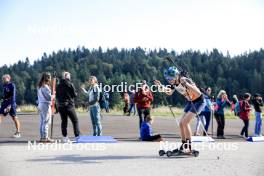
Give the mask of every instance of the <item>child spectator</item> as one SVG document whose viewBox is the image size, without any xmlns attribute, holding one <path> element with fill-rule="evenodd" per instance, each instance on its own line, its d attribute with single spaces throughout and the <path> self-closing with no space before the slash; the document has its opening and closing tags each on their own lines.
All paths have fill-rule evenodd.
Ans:
<svg viewBox="0 0 264 176">
<path fill-rule="evenodd" d="M 140 135 L 141 135 L 141 140 L 144 141 L 154 141 L 158 142 L 163 141 L 163 140 L 160 134 L 154 135 L 152 133 L 152 129 L 151 125 L 153 124 L 153 119 L 149 114 L 146 118 L 146 120 L 142 123 Z"/>
</svg>

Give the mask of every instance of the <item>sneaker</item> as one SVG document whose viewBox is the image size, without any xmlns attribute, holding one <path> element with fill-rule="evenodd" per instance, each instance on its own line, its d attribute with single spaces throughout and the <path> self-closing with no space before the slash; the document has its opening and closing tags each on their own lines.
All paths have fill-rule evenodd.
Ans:
<svg viewBox="0 0 264 176">
<path fill-rule="evenodd" d="M 55 141 L 53 139 L 47 138 L 41 138 L 39 142 L 44 143 L 54 143 Z"/>
<path fill-rule="evenodd" d="M 63 137 L 62 142 L 63 143 L 70 143 L 71 142 L 69 138 L 66 136 L 67 137 Z"/>
<path fill-rule="evenodd" d="M 76 142 L 79 140 L 80 136 L 76 136 L 75 139 Z"/>
<path fill-rule="evenodd" d="M 16 132 L 13 136 L 15 138 L 20 138 L 21 137 L 21 133 L 20 132 Z"/>
<path fill-rule="evenodd" d="M 197 131 L 196 133 L 195 131 L 194 136 L 200 136 L 200 135 Z"/>
<path fill-rule="evenodd" d="M 249 137 L 243 136 L 243 137 L 246 141 L 248 138 Z"/>
</svg>

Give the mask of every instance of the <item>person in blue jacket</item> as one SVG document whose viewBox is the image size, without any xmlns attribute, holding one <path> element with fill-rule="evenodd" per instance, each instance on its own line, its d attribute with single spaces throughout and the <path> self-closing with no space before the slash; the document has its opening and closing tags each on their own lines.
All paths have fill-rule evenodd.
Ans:
<svg viewBox="0 0 264 176">
<path fill-rule="evenodd" d="M 146 118 L 146 120 L 142 123 L 140 133 L 142 142 L 143 141 L 153 141 L 158 142 L 163 141 L 163 139 L 160 134 L 154 135 L 153 136 L 152 128 L 151 126 L 153 122 L 153 118 L 149 115 L 147 115 Z"/>
<path fill-rule="evenodd" d="M 203 133 L 204 137 L 206 134 L 205 131 L 206 131 L 207 133 L 210 123 L 211 117 L 211 113 L 213 110 L 213 105 L 211 99 L 211 95 L 212 89 L 210 87 L 206 87 L 204 91 L 204 97 L 206 104 L 205 108 L 202 111 L 199 115 L 199 118 L 197 118 L 197 121 L 194 136 L 199 136 L 200 134 L 198 133 L 201 122 L 204 126 L 204 129 L 202 130 L 205 130 Z"/>
<path fill-rule="evenodd" d="M 16 130 L 15 134 L 13 136 L 14 138 L 18 138 L 21 137 L 20 128 L 20 123 L 16 114 L 16 88 L 14 83 L 12 82 L 11 81 L 11 76 L 8 74 L 6 74 L 2 76 L 3 88 L 3 95 L 2 97 L 3 101 L 1 105 L 0 112 L 0 124 L 1 122 L 3 117 L 9 114 L 12 118 L 15 124 Z"/>
<path fill-rule="evenodd" d="M 220 139 L 225 139 L 224 132 L 225 122 L 224 111 L 225 107 L 230 106 L 231 104 L 226 93 L 226 91 L 222 90 L 218 93 L 218 95 L 216 100 L 216 104 L 215 113 L 214 113 L 217 123 L 217 138 Z"/>
</svg>

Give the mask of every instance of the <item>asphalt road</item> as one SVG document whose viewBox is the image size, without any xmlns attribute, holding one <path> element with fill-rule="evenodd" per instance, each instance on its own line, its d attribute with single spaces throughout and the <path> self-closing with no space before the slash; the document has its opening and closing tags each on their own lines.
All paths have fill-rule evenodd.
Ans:
<svg viewBox="0 0 264 176">
<path fill-rule="evenodd" d="M 132 175 L 156 176 L 165 175 L 171 176 L 182 175 L 190 176 L 192 175 L 205 176 L 209 175 L 220 176 L 226 175 L 235 176 L 262 176 L 264 171 L 264 165 L 263 154 L 264 143 L 260 142 L 255 143 L 247 142 L 238 136 L 243 124 L 240 120 L 227 120 L 226 125 L 226 135 L 230 139 L 222 140 L 218 140 L 212 143 L 194 143 L 194 148 L 200 151 L 200 155 L 196 158 L 187 156 L 170 158 L 158 156 L 158 151 L 163 148 L 174 149 L 179 143 L 179 129 L 174 118 L 156 118 L 153 126 L 154 132 L 162 134 L 168 143 L 159 144 L 161 143 L 143 142 L 138 140 L 138 117 L 116 116 L 110 116 L 104 115 L 102 122 L 104 135 L 110 135 L 117 139 L 118 143 L 106 144 L 63 144 L 59 143 L 40 145 L 39 143 L 27 142 L 39 139 L 38 132 L 39 118 L 37 114 L 25 115 L 20 115 L 20 119 L 22 124 L 22 137 L 19 139 L 13 139 L 14 125 L 10 118 L 7 117 L 0 126 L 0 176 L 26 176 L 35 175 L 39 176 L 54 175 L 80 176 L 87 175 L 107 176 Z M 82 135 L 92 135 L 90 120 L 88 114 L 78 114 Z M 54 120 L 54 138 L 61 139 L 60 124 L 60 118 L 57 114 Z M 72 127 L 69 122 L 68 132 L 70 137 L 73 137 Z M 252 133 L 254 125 L 254 121 L 250 121 L 250 133 Z"/>
<path fill-rule="evenodd" d="M 138 141 L 139 136 L 138 117 L 136 116 L 115 116 L 103 115 L 102 121 L 103 131 L 103 135 L 108 135 L 113 137 L 120 141 Z M 39 139 L 39 116 L 36 114 L 21 114 L 19 116 L 22 126 L 22 137 L 19 139 L 13 139 L 12 136 L 15 131 L 14 124 L 10 118 L 6 117 L 0 125 L 0 143 L 21 143 L 26 142 L 30 140 L 35 140 Z M 179 137 L 179 127 L 178 127 L 175 119 L 168 117 L 156 117 L 154 121 L 153 127 L 154 133 L 160 133 L 166 140 L 173 141 L 178 141 Z M 239 119 L 231 119 L 226 121 L 225 134 L 228 139 L 224 141 L 243 141 L 243 139 L 238 136 L 243 126 L 243 122 Z M 90 118 L 88 113 L 82 113 L 78 115 L 82 135 L 92 135 L 92 128 Z M 61 120 L 59 115 L 57 114 L 54 119 L 54 138 L 59 139 L 61 138 L 60 124 Z M 255 121 L 251 120 L 249 128 L 249 135 L 253 135 Z M 70 137 L 74 137 L 71 123 L 69 120 L 68 128 L 68 132 Z M 214 119 L 214 136 L 216 136 L 216 123 Z M 192 122 L 192 128 L 194 129 L 195 119 Z M 209 134 L 212 134 L 211 125 L 209 129 Z M 264 131 L 263 127 L 262 130 Z"/>
</svg>

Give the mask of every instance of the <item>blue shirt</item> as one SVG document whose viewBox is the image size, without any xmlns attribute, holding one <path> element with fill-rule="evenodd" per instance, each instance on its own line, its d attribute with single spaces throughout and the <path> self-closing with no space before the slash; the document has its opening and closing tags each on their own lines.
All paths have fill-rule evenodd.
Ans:
<svg viewBox="0 0 264 176">
<path fill-rule="evenodd" d="M 206 105 L 203 111 L 204 112 L 210 112 L 211 111 L 212 103 L 210 97 L 208 95 L 204 94 L 204 98 L 205 98 Z"/>
<path fill-rule="evenodd" d="M 231 104 L 225 100 L 223 102 L 222 99 L 218 98 L 216 99 L 216 103 L 218 107 L 218 109 L 216 111 L 217 115 L 218 114 L 224 115 L 224 108 L 229 105 Z"/>
<path fill-rule="evenodd" d="M 3 102 L 7 104 L 11 104 L 9 105 L 14 106 L 16 105 L 16 88 L 14 83 L 10 82 L 8 83 L 3 85 Z"/>
<path fill-rule="evenodd" d="M 140 135 L 141 135 L 141 139 L 143 140 L 147 139 L 145 140 L 149 139 L 149 138 L 152 134 L 152 128 L 150 124 L 151 123 L 145 122 L 143 122 L 141 126 Z"/>
</svg>

